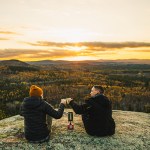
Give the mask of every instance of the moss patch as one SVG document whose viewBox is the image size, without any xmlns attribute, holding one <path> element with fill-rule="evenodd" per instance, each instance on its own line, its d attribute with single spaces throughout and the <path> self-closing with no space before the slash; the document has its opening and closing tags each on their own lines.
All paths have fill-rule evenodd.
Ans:
<svg viewBox="0 0 150 150">
<path fill-rule="evenodd" d="M 64 115 L 61 119 L 57 120 L 53 119 L 52 130 L 50 141 L 45 143 L 39 144 L 32 144 L 27 142 L 24 137 L 23 132 L 23 118 L 19 115 L 4 119 L 0 121 L 0 148 L 7 149 L 18 149 L 35 150 L 39 149 L 46 150 L 50 149 L 59 150 L 80 150 L 84 149 L 89 150 L 93 149 L 95 150 L 99 149 L 103 150 L 108 149 L 116 150 L 141 149 L 145 150 L 150 149 L 150 114 L 136 112 L 122 111 L 113 111 L 113 117 L 116 123 L 116 134 L 112 136 L 108 137 L 94 137 L 87 135 L 85 131 L 82 123 L 81 116 L 77 115 L 74 115 L 74 127 L 75 127 L 73 131 L 68 131 L 67 128 L 68 122 L 66 113 Z M 64 110 L 67 112 L 71 110 Z"/>
</svg>

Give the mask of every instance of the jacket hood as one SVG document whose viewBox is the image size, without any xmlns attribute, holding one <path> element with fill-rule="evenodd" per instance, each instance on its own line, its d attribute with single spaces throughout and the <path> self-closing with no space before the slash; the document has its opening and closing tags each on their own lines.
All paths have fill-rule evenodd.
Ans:
<svg viewBox="0 0 150 150">
<path fill-rule="evenodd" d="M 23 100 L 23 105 L 24 107 L 29 109 L 33 109 L 40 106 L 41 105 L 43 100 L 41 98 L 37 97 L 28 97 Z"/>
</svg>

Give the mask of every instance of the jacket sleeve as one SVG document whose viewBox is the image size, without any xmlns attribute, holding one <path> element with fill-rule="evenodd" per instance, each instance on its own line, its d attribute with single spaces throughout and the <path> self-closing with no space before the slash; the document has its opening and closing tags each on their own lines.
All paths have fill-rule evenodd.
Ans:
<svg viewBox="0 0 150 150">
<path fill-rule="evenodd" d="M 21 104 L 20 106 L 19 115 L 22 116 L 23 116 L 23 105 Z"/>
<path fill-rule="evenodd" d="M 91 106 L 85 103 L 86 104 L 79 105 L 72 100 L 69 104 L 73 109 L 76 114 L 83 114 L 87 112 L 88 110 L 88 108 L 89 110 Z"/>
<path fill-rule="evenodd" d="M 60 119 L 62 117 L 64 110 L 65 105 L 61 103 L 59 106 L 58 110 L 55 110 L 50 104 L 45 101 L 44 102 L 44 112 L 50 116 L 56 119 Z"/>
</svg>

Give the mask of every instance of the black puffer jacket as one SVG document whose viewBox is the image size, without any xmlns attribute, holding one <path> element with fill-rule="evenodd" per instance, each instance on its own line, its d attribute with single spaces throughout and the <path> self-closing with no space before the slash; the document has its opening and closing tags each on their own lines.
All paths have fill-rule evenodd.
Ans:
<svg viewBox="0 0 150 150">
<path fill-rule="evenodd" d="M 78 114 L 82 114 L 82 118 L 86 132 L 90 135 L 101 136 L 113 135 L 115 132 L 115 123 L 113 118 L 112 117 L 112 110 L 111 101 L 105 96 L 101 94 L 94 96 L 85 101 L 85 104 L 79 105 L 77 104 L 73 101 L 70 102 L 70 104 L 74 111 Z"/>
<path fill-rule="evenodd" d="M 46 114 L 47 114 L 52 117 L 56 119 L 58 119 L 62 117 L 64 109 L 64 104 L 60 104 L 58 111 L 52 108 L 52 106 L 42 99 L 37 97 L 29 97 L 24 99 L 20 108 L 20 115 L 23 116 L 24 116 L 24 122 L 25 136 L 27 140 L 32 141 L 37 141 L 41 140 L 45 138 L 49 135 L 50 132 L 47 127 L 46 120 Z"/>
</svg>

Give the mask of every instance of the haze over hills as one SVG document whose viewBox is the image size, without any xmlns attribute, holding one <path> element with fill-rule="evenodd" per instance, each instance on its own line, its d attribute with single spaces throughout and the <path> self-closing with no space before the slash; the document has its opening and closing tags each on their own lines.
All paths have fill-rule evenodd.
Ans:
<svg viewBox="0 0 150 150">
<path fill-rule="evenodd" d="M 55 60 L 50 60 L 34 61 L 28 61 L 26 62 L 32 65 L 43 65 L 58 64 L 64 64 L 77 63 L 82 64 L 87 63 L 85 64 L 90 63 L 94 64 L 97 63 L 95 64 L 100 63 L 115 63 L 130 64 L 150 64 L 150 59 L 127 59 L 111 60 L 106 60 L 101 59 L 97 60 L 91 60 L 77 61 L 73 61 L 57 60 L 53 61 Z"/>
<path fill-rule="evenodd" d="M 0 65 L 3 66 L 18 66 L 29 67 L 31 65 L 46 65 L 61 64 L 70 64 L 74 63 L 83 64 L 95 64 L 95 65 L 100 63 L 104 63 L 108 64 L 112 63 L 121 64 L 150 64 L 150 59 L 127 59 L 111 60 L 105 60 L 101 59 L 97 60 L 90 60 L 78 61 L 74 61 L 58 60 L 49 60 L 33 61 L 26 61 L 26 62 L 18 60 L 13 60 L 13 59 L 11 60 L 6 60 L 0 61 Z"/>
<path fill-rule="evenodd" d="M 106 62 L 119 63 L 127 63 L 140 64 L 150 64 L 150 59 L 124 59 L 110 60 L 104 60 L 100 59 L 102 60 L 98 60 L 98 62 Z"/>
</svg>

